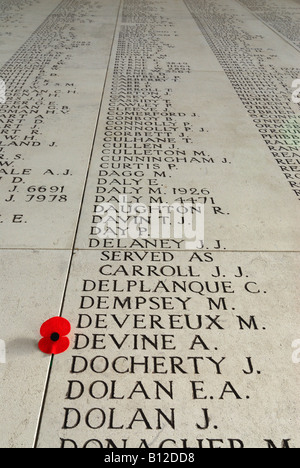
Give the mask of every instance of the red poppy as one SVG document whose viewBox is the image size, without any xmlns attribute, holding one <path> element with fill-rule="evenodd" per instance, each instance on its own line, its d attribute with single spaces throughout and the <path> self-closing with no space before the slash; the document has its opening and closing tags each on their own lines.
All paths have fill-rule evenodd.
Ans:
<svg viewBox="0 0 300 468">
<path fill-rule="evenodd" d="M 70 341 L 67 337 L 71 330 L 71 326 L 68 320 L 61 317 L 54 317 L 45 322 L 40 329 L 40 333 L 43 337 L 39 343 L 39 348 L 43 353 L 48 354 L 59 354 L 64 352 L 68 349 L 70 345 Z"/>
</svg>

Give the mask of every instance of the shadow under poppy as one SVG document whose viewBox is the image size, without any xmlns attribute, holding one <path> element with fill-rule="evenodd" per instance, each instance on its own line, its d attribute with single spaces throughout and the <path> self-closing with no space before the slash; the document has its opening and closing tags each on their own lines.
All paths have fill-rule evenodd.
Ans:
<svg viewBox="0 0 300 468">
<path fill-rule="evenodd" d="M 38 349 L 37 341 L 33 339 L 27 338 L 18 338 L 6 343 L 6 346 L 7 358 L 11 360 L 14 360 L 23 356 L 26 355 L 35 354 Z"/>
</svg>

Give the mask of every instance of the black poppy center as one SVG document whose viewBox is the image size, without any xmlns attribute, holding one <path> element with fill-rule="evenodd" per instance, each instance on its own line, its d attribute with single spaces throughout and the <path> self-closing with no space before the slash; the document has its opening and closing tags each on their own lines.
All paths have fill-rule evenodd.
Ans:
<svg viewBox="0 0 300 468">
<path fill-rule="evenodd" d="M 60 336 L 59 334 L 55 332 L 56 333 L 52 333 L 51 337 L 51 341 L 56 342 L 59 340 Z"/>
</svg>

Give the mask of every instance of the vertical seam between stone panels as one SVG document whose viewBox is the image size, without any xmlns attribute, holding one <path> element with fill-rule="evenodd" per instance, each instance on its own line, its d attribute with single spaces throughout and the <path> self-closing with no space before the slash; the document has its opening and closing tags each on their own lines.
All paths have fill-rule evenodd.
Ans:
<svg viewBox="0 0 300 468">
<path fill-rule="evenodd" d="M 62 317 L 69 280 L 73 259 L 75 251 L 74 252 L 77 237 L 85 195 L 91 164 L 93 154 L 95 145 L 98 127 L 100 119 L 103 101 L 111 62 L 113 49 L 115 41 L 117 29 L 119 22 L 121 8 L 123 4 L 123 0 L 120 0 L 119 6 L 116 18 L 116 22 L 111 44 L 110 52 L 107 64 L 106 74 L 102 90 L 98 114 L 95 127 L 94 135 L 87 168 L 84 185 L 75 231 L 72 245 L 71 256 L 69 262 L 62 298 L 59 315 Z M 54 356 L 51 356 L 48 370 L 39 414 L 33 444 L 33 448 L 37 448 L 41 427 L 47 396 L 50 380 L 52 367 L 54 362 Z"/>
<path fill-rule="evenodd" d="M 75 230 L 72 248 L 73 255 L 76 246 L 76 242 L 82 213 L 84 202 L 88 181 L 92 160 L 96 141 L 99 124 L 106 87 L 112 58 L 112 54 L 116 36 L 117 29 L 119 22 L 121 7 L 123 4 L 123 0 L 120 0 L 119 6 L 117 14 L 116 22 L 111 45 L 109 57 L 108 59 L 106 73 L 101 95 L 98 114 L 95 126 L 94 134 L 86 174 L 78 215 L 77 222 Z"/>
<path fill-rule="evenodd" d="M 273 27 L 264 20 L 257 14 L 245 5 L 238 0 L 233 0 L 246 10 L 247 12 L 251 14 L 258 20 L 267 27 L 279 37 L 283 40 L 289 45 L 294 48 L 297 52 L 300 52 L 300 49 L 290 40 Z"/>
</svg>

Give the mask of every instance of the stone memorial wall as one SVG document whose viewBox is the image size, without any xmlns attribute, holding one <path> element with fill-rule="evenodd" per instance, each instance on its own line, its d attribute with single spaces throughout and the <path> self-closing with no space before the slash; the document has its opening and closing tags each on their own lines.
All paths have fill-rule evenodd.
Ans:
<svg viewBox="0 0 300 468">
<path fill-rule="evenodd" d="M 260 1 L 254 0 L 240 0 L 240 2 L 248 8 L 253 13 L 270 27 L 283 36 L 283 38 L 288 39 L 299 51 L 300 47 L 300 25 L 299 0 L 286 0 L 283 2 L 279 0 L 264 0 Z"/>
<path fill-rule="evenodd" d="M 0 264 L 4 273 L 1 288 L 1 335 L 6 354 L 0 354 L 1 440 L 1 447 L 124 448 L 299 448 L 299 374 L 300 322 L 298 314 L 300 162 L 299 103 L 292 99 L 293 85 L 299 78 L 299 2 L 215 0 L 65 0 L 48 3 L 43 0 L 4 1 L 1 7 L 0 51 L 4 51 L 0 77 L 5 84 L 5 101 L 0 106 Z M 39 329 L 45 319 L 59 315 L 69 320 L 72 326 L 70 349 L 57 357 L 43 356 L 38 349 Z"/>
</svg>

